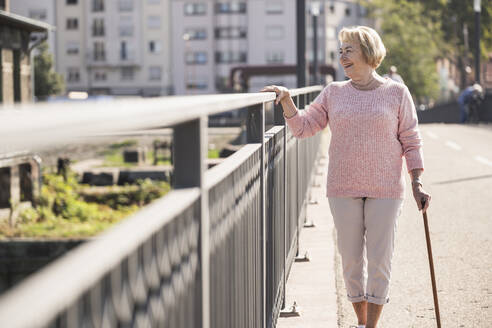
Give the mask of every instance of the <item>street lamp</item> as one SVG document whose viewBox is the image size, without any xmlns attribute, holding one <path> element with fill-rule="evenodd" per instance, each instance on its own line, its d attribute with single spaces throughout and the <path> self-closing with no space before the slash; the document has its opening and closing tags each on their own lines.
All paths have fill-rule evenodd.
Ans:
<svg viewBox="0 0 492 328">
<path fill-rule="evenodd" d="M 318 34 L 317 36 L 318 28 L 318 17 L 320 13 L 320 6 L 319 2 L 316 1 L 311 3 L 311 10 L 310 10 L 313 17 L 313 79 L 314 85 L 318 84 L 319 83 L 318 74 Z"/>
<path fill-rule="evenodd" d="M 475 39 L 476 56 L 475 61 L 475 81 L 476 83 L 480 83 L 480 24 L 481 4 L 481 0 L 474 0 L 475 23 L 476 38 Z"/>
</svg>

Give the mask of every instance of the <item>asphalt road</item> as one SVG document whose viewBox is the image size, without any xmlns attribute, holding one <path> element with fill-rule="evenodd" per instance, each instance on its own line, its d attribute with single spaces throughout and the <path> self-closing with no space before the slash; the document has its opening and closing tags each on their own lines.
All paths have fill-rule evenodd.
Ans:
<svg viewBox="0 0 492 328">
<path fill-rule="evenodd" d="M 424 189 L 431 194 L 432 198 L 428 213 L 438 290 L 442 327 L 492 327 L 492 125 L 482 126 L 439 124 L 422 124 L 420 127 L 424 141 L 424 152 L 425 170 L 423 175 Z M 433 299 L 422 215 L 417 209 L 411 190 L 408 176 L 405 202 L 402 214 L 399 218 L 396 245 L 392 268 L 392 278 L 390 288 L 390 302 L 384 308 L 379 327 L 385 328 L 404 327 L 413 327 L 417 328 L 436 327 Z M 339 302 L 338 309 L 339 327 L 347 327 L 357 322 L 351 306 L 346 299 L 343 283 L 338 283 L 337 293 Z M 340 265 L 337 270 L 337 282 L 341 281 Z"/>
</svg>

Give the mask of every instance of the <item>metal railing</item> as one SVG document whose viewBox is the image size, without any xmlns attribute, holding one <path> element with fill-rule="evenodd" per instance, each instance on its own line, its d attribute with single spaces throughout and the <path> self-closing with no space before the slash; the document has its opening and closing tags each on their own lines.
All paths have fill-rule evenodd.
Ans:
<svg viewBox="0 0 492 328">
<path fill-rule="evenodd" d="M 294 258 L 299 248 L 299 233 L 306 214 L 307 192 L 320 142 L 320 135 L 301 140 L 295 139 L 286 127 L 280 108 L 273 111 L 273 122 L 265 122 L 266 112 L 273 110 L 273 93 L 219 95 L 118 101 L 93 105 L 63 104 L 28 106 L 21 109 L 0 110 L 0 148 L 37 150 L 68 142 L 79 142 L 122 131 L 168 126 L 174 129 L 174 190 L 96 238 L 82 245 L 27 279 L 0 298 L 0 323 L 6 327 L 200 327 L 209 328 L 274 327 L 285 300 L 285 283 Z M 247 144 L 220 164 L 207 171 L 205 167 L 207 116 L 214 114 L 243 107 L 247 112 Z M 322 89 L 319 85 L 290 91 L 298 108 L 305 108 Z M 273 126 L 265 131 L 265 125 Z"/>
</svg>

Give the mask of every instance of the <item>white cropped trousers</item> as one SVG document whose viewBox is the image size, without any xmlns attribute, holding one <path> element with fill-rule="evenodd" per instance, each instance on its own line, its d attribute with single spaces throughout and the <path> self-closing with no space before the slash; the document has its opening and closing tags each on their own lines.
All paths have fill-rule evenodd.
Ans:
<svg viewBox="0 0 492 328">
<path fill-rule="evenodd" d="M 369 302 L 382 305 L 390 301 L 388 297 L 391 269 L 391 263 L 397 226 L 397 219 L 400 215 L 403 204 L 403 199 L 381 199 L 365 197 L 328 197 L 329 203 L 337 233 L 337 246 L 342 259 L 343 274 L 348 298 L 350 302 L 359 302 L 365 300 Z"/>
</svg>

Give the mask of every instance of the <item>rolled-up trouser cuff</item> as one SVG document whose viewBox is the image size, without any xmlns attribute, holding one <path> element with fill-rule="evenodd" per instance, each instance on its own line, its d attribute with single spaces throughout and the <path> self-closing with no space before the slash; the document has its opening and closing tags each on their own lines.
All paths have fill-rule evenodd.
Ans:
<svg viewBox="0 0 492 328">
<path fill-rule="evenodd" d="M 363 295 L 354 297 L 347 295 L 348 300 L 353 303 L 365 301 L 363 300 L 366 300 L 366 297 Z"/>
<path fill-rule="evenodd" d="M 366 294 L 365 299 L 370 303 L 381 305 L 387 304 L 389 302 L 389 298 L 388 297 L 384 298 L 378 297 L 370 296 Z"/>
</svg>

